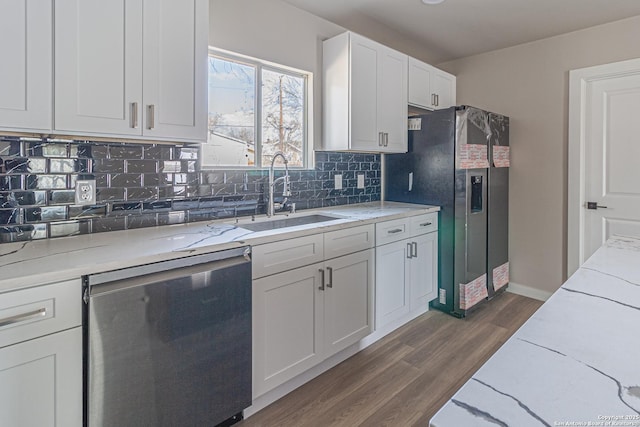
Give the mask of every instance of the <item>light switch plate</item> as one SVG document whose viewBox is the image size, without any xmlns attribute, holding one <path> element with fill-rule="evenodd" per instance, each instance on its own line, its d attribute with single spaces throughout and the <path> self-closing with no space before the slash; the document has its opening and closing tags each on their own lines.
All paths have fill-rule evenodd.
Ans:
<svg viewBox="0 0 640 427">
<path fill-rule="evenodd" d="M 339 190 L 343 189 L 342 174 L 336 174 L 334 177 L 335 189 L 338 190 Z"/>
<path fill-rule="evenodd" d="M 75 188 L 75 203 L 81 205 L 90 205 L 96 203 L 96 180 L 77 180 Z"/>
<path fill-rule="evenodd" d="M 365 187 L 365 175 L 363 174 L 358 174 L 357 177 L 357 188 L 360 189 L 364 189 Z"/>
</svg>

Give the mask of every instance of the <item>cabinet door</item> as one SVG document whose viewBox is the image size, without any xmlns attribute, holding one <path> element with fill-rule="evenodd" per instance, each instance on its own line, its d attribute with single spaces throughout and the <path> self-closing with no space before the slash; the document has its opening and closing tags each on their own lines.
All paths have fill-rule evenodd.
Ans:
<svg viewBox="0 0 640 427">
<path fill-rule="evenodd" d="M 351 143 L 349 148 L 353 150 L 376 151 L 380 149 L 379 129 L 377 124 L 378 112 L 378 93 L 377 95 L 379 45 L 372 41 L 351 33 L 351 67 L 350 74 L 351 96 L 351 107 L 350 111 L 351 119 Z M 405 106 L 403 111 L 407 110 Z"/>
<path fill-rule="evenodd" d="M 410 309 L 409 284 L 409 261 L 408 257 L 410 240 L 404 240 L 376 247 L 376 287 L 375 306 L 376 330 L 409 313 Z"/>
<path fill-rule="evenodd" d="M 456 78 L 452 75 L 436 69 L 434 69 L 434 73 L 432 75 L 432 83 L 433 91 L 436 96 L 437 105 L 435 105 L 435 109 L 446 109 L 456 104 Z"/>
<path fill-rule="evenodd" d="M 377 118 L 378 130 L 386 134 L 383 145 L 380 151 L 385 152 L 406 152 L 408 135 L 407 124 L 407 65 L 408 59 L 406 55 L 381 45 L 379 57 L 378 104 L 378 113 Z"/>
<path fill-rule="evenodd" d="M 144 44 L 143 48 L 144 60 L 144 79 L 143 88 L 144 108 L 143 117 L 143 136 L 206 141 L 207 132 L 208 24 L 208 0 L 144 0 Z"/>
<path fill-rule="evenodd" d="M 372 314 L 372 297 L 374 278 L 374 259 L 373 250 L 370 249 L 324 262 L 325 263 L 324 320 L 325 356 L 329 356 L 357 342 L 372 332 L 373 319 Z"/>
<path fill-rule="evenodd" d="M 432 102 L 431 79 L 433 67 L 423 62 L 419 61 L 414 58 L 409 58 L 408 67 L 408 104 L 414 105 L 419 107 L 431 109 L 433 108 Z"/>
<path fill-rule="evenodd" d="M 438 239 L 437 240 L 438 233 L 434 232 L 418 236 L 410 240 L 415 243 L 414 248 L 414 257 L 410 261 L 410 291 L 411 301 L 410 305 L 411 311 L 418 309 L 426 309 L 430 300 L 436 299 L 437 291 Z"/>
<path fill-rule="evenodd" d="M 4 63 L 0 70 L 0 127 L 11 128 L 17 130 L 26 129 L 51 130 L 52 86 L 52 2 L 31 0 L 13 1 L 0 1 L 0 54 Z"/>
<path fill-rule="evenodd" d="M 323 302 L 323 291 L 319 289 L 321 285 L 322 262 L 317 264 L 262 278 L 253 281 L 253 397 L 257 397 L 312 367 L 323 359 L 322 344 Z"/>
<path fill-rule="evenodd" d="M 81 132 L 129 135 L 141 135 L 140 114 L 142 110 L 142 0 L 55 0 L 55 113 L 54 126 L 57 131 Z"/>
<path fill-rule="evenodd" d="M 82 337 L 81 327 L 71 329 L 0 349 L 0 426 L 59 426 L 78 427 L 82 426 Z"/>
</svg>

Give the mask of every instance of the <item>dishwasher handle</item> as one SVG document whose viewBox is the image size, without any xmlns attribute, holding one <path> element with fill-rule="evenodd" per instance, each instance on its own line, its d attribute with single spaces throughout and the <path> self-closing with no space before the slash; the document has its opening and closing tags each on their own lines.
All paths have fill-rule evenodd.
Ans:
<svg viewBox="0 0 640 427">
<path fill-rule="evenodd" d="M 149 284 L 218 270 L 240 264 L 251 263 L 250 251 L 250 246 L 207 254 L 177 259 L 119 270 L 87 276 L 87 285 L 90 297 L 100 294 L 138 286 L 143 286 Z"/>
</svg>

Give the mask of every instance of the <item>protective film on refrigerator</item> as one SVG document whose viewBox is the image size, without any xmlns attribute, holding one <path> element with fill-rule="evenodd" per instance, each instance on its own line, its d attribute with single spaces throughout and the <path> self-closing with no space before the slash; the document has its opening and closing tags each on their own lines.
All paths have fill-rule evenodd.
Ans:
<svg viewBox="0 0 640 427">
<path fill-rule="evenodd" d="M 489 167 L 488 150 L 488 144 L 491 134 L 488 112 L 472 108 L 466 108 L 456 112 L 456 169 L 480 169 Z M 485 139 L 482 144 L 475 143 L 470 143 L 468 136 L 471 130 L 476 134 L 484 135 Z"/>
<path fill-rule="evenodd" d="M 497 115 L 493 115 L 492 118 L 494 125 L 491 130 L 495 133 L 493 140 L 492 152 L 492 160 L 493 166 L 497 168 L 510 167 L 510 148 L 508 145 L 504 146 L 499 145 L 501 141 L 508 141 L 508 135 L 509 121 L 508 117 Z"/>
</svg>

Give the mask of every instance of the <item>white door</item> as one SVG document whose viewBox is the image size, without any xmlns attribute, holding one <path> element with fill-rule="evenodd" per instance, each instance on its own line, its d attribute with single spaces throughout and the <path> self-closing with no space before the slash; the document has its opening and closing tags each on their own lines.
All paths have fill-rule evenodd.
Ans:
<svg viewBox="0 0 640 427">
<path fill-rule="evenodd" d="M 408 135 L 407 126 L 407 69 L 408 59 L 407 55 L 381 45 L 379 52 L 378 110 L 377 115 L 378 130 L 385 134 L 383 145 L 379 151 L 386 152 L 406 152 Z"/>
<path fill-rule="evenodd" d="M 253 396 L 257 397 L 312 367 L 323 359 L 322 343 L 323 303 L 323 293 L 320 289 L 323 264 L 320 263 L 253 280 L 252 318 L 253 326 Z"/>
<path fill-rule="evenodd" d="M 444 109 L 455 105 L 455 86 L 456 82 L 454 76 L 436 69 L 432 75 L 432 84 L 434 95 L 435 95 L 434 104 L 435 109 Z"/>
<path fill-rule="evenodd" d="M 410 309 L 409 290 L 409 259 L 411 240 L 404 240 L 376 247 L 376 279 L 375 310 L 376 330 L 409 313 Z"/>
<path fill-rule="evenodd" d="M 351 34 L 351 48 L 350 52 L 351 58 L 350 82 L 351 88 L 350 124 L 351 128 L 351 144 L 349 148 L 353 150 L 375 151 L 379 149 L 379 134 L 377 122 L 377 106 L 378 54 L 378 44 L 355 34 Z"/>
<path fill-rule="evenodd" d="M 206 140 L 207 128 L 207 116 L 208 0 L 145 0 L 144 5 L 144 81 L 143 86 L 144 108 L 143 119 L 145 136 L 179 139 Z"/>
<path fill-rule="evenodd" d="M 436 298 L 437 294 L 438 238 L 438 233 L 434 232 L 415 237 L 411 240 L 415 243 L 414 248 L 414 257 L 410 261 L 410 294 L 411 300 L 410 307 L 412 311 L 420 309 L 427 309 L 430 301 Z"/>
<path fill-rule="evenodd" d="M 432 67 L 429 65 L 409 56 L 408 67 L 408 104 L 418 106 L 424 108 L 432 109 L 432 93 L 430 83 L 431 79 Z"/>
<path fill-rule="evenodd" d="M 8 0 L 0 0 L 0 56 L 4 62 L 0 70 L 0 127 L 9 128 L 13 130 L 51 130 L 52 74 L 52 2 L 31 0 L 16 1 Z"/>
<path fill-rule="evenodd" d="M 569 187 L 568 274 L 572 273 L 613 234 L 640 236 L 640 171 L 638 160 L 640 156 L 640 122 L 637 115 L 640 110 L 640 59 L 571 71 L 570 84 Z"/>
<path fill-rule="evenodd" d="M 57 131 L 130 135 L 141 135 L 140 114 L 142 110 L 142 0 L 55 0 L 55 111 L 54 126 Z"/>
<path fill-rule="evenodd" d="M 365 337 L 372 331 L 372 309 L 373 265 L 373 250 L 370 249 L 334 259 L 325 262 L 324 320 L 325 350 L 325 356 L 332 355 Z"/>
<path fill-rule="evenodd" d="M 0 426 L 59 426 L 78 427 L 82 426 L 82 329 L 78 327 L 61 332 L 9 346 L 0 349 Z"/>
</svg>

